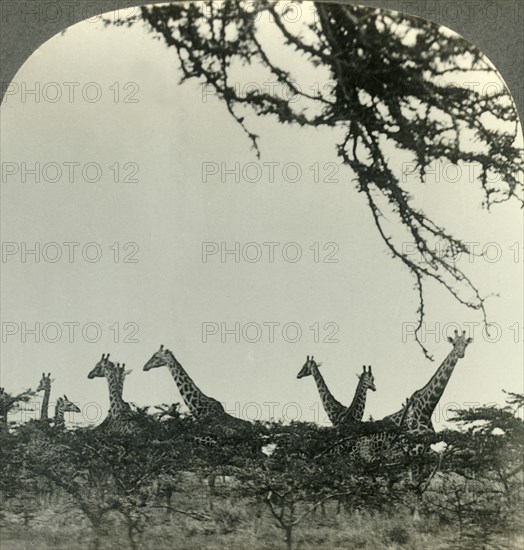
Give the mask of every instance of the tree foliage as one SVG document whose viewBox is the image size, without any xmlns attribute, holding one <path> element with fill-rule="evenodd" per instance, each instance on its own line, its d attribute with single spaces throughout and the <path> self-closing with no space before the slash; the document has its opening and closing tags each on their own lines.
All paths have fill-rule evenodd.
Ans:
<svg viewBox="0 0 524 550">
<path fill-rule="evenodd" d="M 5 391 L 4 387 L 0 387 L 0 429 L 4 429 L 8 424 L 8 416 L 13 413 L 19 410 L 24 404 L 28 403 L 35 394 L 36 393 L 30 390 L 26 390 L 19 394 L 12 395 Z"/>
<path fill-rule="evenodd" d="M 441 460 L 442 470 L 440 477 L 428 493 L 425 503 L 429 511 L 437 513 L 449 521 L 455 521 L 459 528 L 458 544 L 462 548 L 486 548 L 492 546 L 496 537 L 507 536 L 512 533 L 522 533 L 524 522 L 523 514 L 516 514 L 515 510 L 523 508 L 522 491 L 524 484 L 524 424 L 520 412 L 523 402 L 523 394 L 509 393 L 505 407 L 485 406 L 474 409 L 456 410 L 452 420 L 461 429 L 445 431 L 441 436 L 447 445 Z"/>
<path fill-rule="evenodd" d="M 520 412 L 523 395 L 508 393 L 506 407 L 486 407 L 456 411 L 455 427 L 440 434 L 447 447 L 437 458 L 433 453 L 413 459 L 408 455 L 392 460 L 387 449 L 378 449 L 373 461 L 349 452 L 333 454 L 325 451 L 346 435 L 334 429 L 301 422 L 256 424 L 236 423 L 237 435 L 230 427 L 201 423 L 180 414 L 177 407 L 163 408 L 161 414 L 149 414 L 144 409 L 135 412 L 131 430 L 116 430 L 109 426 L 68 430 L 33 420 L 0 433 L 0 488 L 3 516 L 19 515 L 27 526 L 46 508 L 80 526 L 83 521 L 89 527 L 81 536 L 91 539 L 92 548 L 101 548 L 112 532 L 128 538 L 130 548 L 143 548 L 153 525 L 162 526 L 172 514 L 218 533 L 234 532 L 242 518 L 230 506 L 237 501 L 244 511 L 266 509 L 265 519 L 280 528 L 288 548 L 296 546 L 300 529 L 319 520 L 330 510 L 351 515 L 355 509 L 383 515 L 416 508 L 427 518 L 436 518 L 444 524 L 455 525 L 448 547 L 479 548 L 517 534 L 523 525 L 519 511 L 522 506 L 524 424 Z M 221 490 L 209 485 L 210 497 L 204 505 L 194 495 L 196 480 L 208 478 L 208 486 L 217 474 L 231 479 Z M 380 423 L 363 426 L 356 439 L 372 435 Z M 391 536 L 402 540 L 406 533 L 393 530 Z M 265 445 L 260 453 L 261 440 Z"/>
</svg>

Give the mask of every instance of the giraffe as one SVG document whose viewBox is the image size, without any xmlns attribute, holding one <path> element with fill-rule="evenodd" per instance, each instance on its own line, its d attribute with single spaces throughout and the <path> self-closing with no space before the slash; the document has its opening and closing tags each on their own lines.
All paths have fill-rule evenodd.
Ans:
<svg viewBox="0 0 524 550">
<path fill-rule="evenodd" d="M 191 415 L 195 418 L 203 432 L 199 435 L 191 435 L 191 441 L 204 446 L 215 445 L 221 441 L 225 445 L 229 445 L 242 439 L 243 443 L 239 452 L 246 452 L 259 456 L 263 455 L 261 448 L 264 442 L 263 428 L 257 427 L 250 422 L 233 416 L 227 413 L 221 403 L 217 400 L 204 394 L 197 386 L 171 351 L 161 345 L 158 351 L 154 353 L 144 366 L 142 370 L 147 371 L 152 369 L 167 366 Z"/>
<path fill-rule="evenodd" d="M 115 372 L 118 390 L 120 394 L 120 396 L 123 396 L 123 388 L 126 376 L 131 373 L 131 370 L 126 370 L 125 367 L 125 363 L 121 364 L 123 365 L 117 364 L 115 367 Z M 109 353 L 108 356 L 109 358 Z"/>
<path fill-rule="evenodd" d="M 339 402 L 331 393 L 326 384 L 319 370 L 321 363 L 317 363 L 314 359 L 314 356 L 309 357 L 308 354 L 306 361 L 297 375 L 297 379 L 312 375 L 315 381 L 325 411 L 330 421 L 334 426 L 338 425 L 340 419 L 344 414 L 347 408 Z"/>
<path fill-rule="evenodd" d="M 472 338 L 466 338 L 466 333 L 464 330 L 460 336 L 456 329 L 453 338 L 448 336 L 448 341 L 452 344 L 453 348 L 432 377 L 424 387 L 414 392 L 410 398 L 411 408 L 408 421 L 406 422 L 409 433 L 413 436 L 421 436 L 430 439 L 434 438 L 436 433 L 432 423 L 431 417 L 444 391 L 458 361 L 465 356 L 465 351 L 468 345 L 472 342 Z M 382 421 L 392 422 L 398 426 L 403 416 L 403 409 L 383 418 Z"/>
<path fill-rule="evenodd" d="M 65 428 L 64 412 L 81 412 L 78 406 L 77 406 L 66 397 L 65 393 L 64 396 L 58 398 L 55 407 L 54 428 Z"/>
<path fill-rule="evenodd" d="M 369 365 L 367 370 L 364 364 L 362 374 L 358 375 L 359 380 L 353 400 L 350 405 L 339 419 L 339 424 L 345 426 L 353 426 L 361 422 L 363 417 L 365 409 L 367 390 L 376 391 L 374 377 L 372 373 L 371 366 Z"/>
<path fill-rule="evenodd" d="M 48 420 L 48 413 L 50 394 L 51 390 L 51 386 L 52 380 L 49 372 L 46 377 L 45 373 L 42 373 L 42 377 L 36 390 L 36 392 L 40 391 L 44 391 L 43 399 L 41 407 L 41 413 L 40 420 Z"/>
<path fill-rule="evenodd" d="M 114 369 L 116 384 L 116 386 L 121 397 L 123 396 L 123 388 L 126 376 L 130 374 L 133 370 L 125 370 L 125 362 L 121 365 L 118 363 L 116 364 L 108 359 L 110 355 L 108 352 L 107 356 L 102 355 L 101 361 L 107 361 L 111 368 Z"/>
<path fill-rule="evenodd" d="M 131 408 L 129 404 L 123 400 L 122 395 L 123 379 L 125 375 L 125 365 L 115 364 L 109 360 L 109 354 L 106 355 L 102 354 L 102 357 L 88 375 L 88 379 L 92 379 L 96 377 L 105 377 L 108 383 L 110 404 L 109 417 L 109 421 L 116 421 L 120 419 L 131 412 Z"/>
<path fill-rule="evenodd" d="M 143 368 L 144 372 L 155 368 L 167 366 L 175 382 L 184 401 L 190 412 L 197 420 L 208 419 L 216 419 L 235 418 L 227 414 L 222 404 L 215 399 L 204 394 L 196 385 L 179 362 L 177 360 L 172 352 L 161 345 L 159 350 L 147 361 Z"/>
<path fill-rule="evenodd" d="M 365 365 L 363 368 L 363 373 L 359 376 L 359 380 L 353 401 L 349 407 L 346 407 L 336 400 L 329 390 L 319 370 L 321 363 L 317 363 L 314 359 L 314 356 L 308 357 L 300 372 L 296 375 L 298 379 L 312 375 L 316 383 L 324 408 L 329 419 L 334 426 L 338 426 L 342 423 L 346 425 L 361 421 L 363 416 L 366 398 L 366 393 L 368 389 L 375 391 L 374 379 L 370 365 L 367 371 Z"/>
<path fill-rule="evenodd" d="M 405 455 L 416 456 L 428 452 L 430 444 L 434 442 L 436 434 L 431 419 L 432 414 L 445 389 L 453 371 L 459 359 L 464 357 L 467 346 L 472 342 L 472 338 L 466 338 L 466 331 L 460 334 L 456 330 L 453 338 L 448 336 L 448 341 L 452 344 L 453 348 L 432 377 L 424 387 L 416 391 L 406 400 L 406 404 L 398 411 L 372 424 L 378 428 L 376 432 L 355 437 L 351 436 L 341 439 L 324 452 L 336 454 L 343 452 L 347 453 L 351 456 L 358 456 L 364 460 L 372 461 L 374 456 L 381 452 L 385 452 L 392 458 L 399 457 L 399 453 Z"/>
<path fill-rule="evenodd" d="M 191 378 L 170 350 L 161 345 L 158 351 L 153 354 L 143 367 L 144 372 L 152 369 L 167 366 L 189 411 L 196 420 L 205 425 L 205 430 L 212 429 L 200 435 L 190 435 L 189 440 L 202 447 L 216 446 L 224 436 L 228 437 L 242 432 L 243 429 L 254 430 L 250 422 L 229 415 L 219 401 L 203 393 Z M 212 509 L 212 496 L 215 490 L 215 482 L 218 472 L 212 472 L 201 477 L 201 482 L 207 484 L 209 492 L 209 505 Z M 262 442 L 259 438 L 253 448 L 249 444 L 247 448 L 250 453 L 254 453 L 264 456 L 261 450 Z"/>
<path fill-rule="evenodd" d="M 99 363 L 107 361 L 110 367 L 110 368 L 114 370 L 117 391 L 122 399 L 123 393 L 123 388 L 126 376 L 132 372 L 131 370 L 125 370 L 125 363 L 121 365 L 118 363 L 116 364 L 108 359 L 110 355 L 109 352 L 106 357 L 103 353 L 102 358 Z M 108 412 L 110 418 L 110 409 Z"/>
</svg>

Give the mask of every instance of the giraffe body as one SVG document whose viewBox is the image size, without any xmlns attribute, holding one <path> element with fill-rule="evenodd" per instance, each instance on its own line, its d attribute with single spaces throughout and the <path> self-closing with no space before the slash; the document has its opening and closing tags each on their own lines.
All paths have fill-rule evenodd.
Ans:
<svg viewBox="0 0 524 550">
<path fill-rule="evenodd" d="M 343 454 L 349 458 L 369 463 L 385 456 L 390 460 L 394 460 L 418 453 L 418 449 L 413 446 L 406 430 L 412 414 L 410 402 L 408 398 L 401 411 L 401 417 L 399 426 L 390 421 L 381 421 L 361 424 L 361 428 L 367 427 L 369 432 L 355 433 L 338 441 L 323 453 L 337 455 Z"/>
</svg>

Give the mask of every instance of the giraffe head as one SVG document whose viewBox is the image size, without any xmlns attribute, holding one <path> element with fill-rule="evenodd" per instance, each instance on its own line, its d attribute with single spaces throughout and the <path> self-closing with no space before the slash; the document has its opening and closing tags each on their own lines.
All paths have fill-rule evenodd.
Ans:
<svg viewBox="0 0 524 550">
<path fill-rule="evenodd" d="M 309 357 L 307 355 L 307 359 L 297 376 L 298 379 L 308 376 L 313 374 L 314 369 L 320 367 L 322 363 L 317 362 L 314 360 L 314 356 Z"/>
<path fill-rule="evenodd" d="M 361 383 L 366 390 L 369 389 L 372 391 L 376 391 L 375 382 L 374 377 L 372 373 L 371 366 L 368 366 L 368 368 L 366 371 L 366 367 L 364 364 L 362 374 L 357 375 Z"/>
<path fill-rule="evenodd" d="M 167 348 L 166 350 L 162 344 L 158 351 L 154 353 L 152 357 L 146 363 L 143 368 L 144 371 L 148 371 L 154 368 L 165 366 L 170 363 L 170 352 Z"/>
<path fill-rule="evenodd" d="M 68 399 L 66 395 L 64 393 L 64 396 L 57 399 L 56 406 L 58 410 L 65 412 L 74 412 L 78 413 L 81 412 L 80 408 Z"/>
<path fill-rule="evenodd" d="M 42 377 L 36 390 L 37 392 L 39 391 L 43 391 L 49 388 L 51 384 L 52 380 L 49 372 L 48 374 L 42 373 Z"/>
<path fill-rule="evenodd" d="M 454 332 L 454 338 L 448 336 L 448 341 L 452 344 L 455 352 L 458 358 L 464 358 L 465 354 L 466 347 L 473 341 L 472 338 L 466 338 L 466 331 L 463 331 L 460 337 L 457 329 Z"/>
<path fill-rule="evenodd" d="M 97 377 L 105 377 L 107 369 L 114 367 L 114 363 L 109 360 L 109 353 L 107 354 L 102 354 L 102 356 L 93 369 L 89 372 L 88 377 L 90 379 Z"/>
</svg>

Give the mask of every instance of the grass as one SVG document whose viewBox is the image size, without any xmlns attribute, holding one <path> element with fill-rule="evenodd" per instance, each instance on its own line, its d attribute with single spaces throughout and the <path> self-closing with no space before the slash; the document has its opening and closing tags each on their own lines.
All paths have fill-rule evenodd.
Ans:
<svg viewBox="0 0 524 550">
<path fill-rule="evenodd" d="M 362 511 L 342 511 L 337 514 L 335 502 L 326 506 L 325 515 L 319 511 L 299 525 L 294 532 L 293 548 L 299 550 L 338 550 L 359 549 L 418 550 L 481 549 L 469 542 L 460 543 L 457 526 L 452 524 L 443 525 L 434 518 L 423 516 L 416 521 L 410 511 L 402 509 L 393 513 Z M 163 508 L 145 507 L 148 519 L 144 531 L 136 548 L 140 550 L 282 550 L 286 548 L 283 533 L 265 507 L 244 501 L 216 496 L 213 509 L 205 511 L 206 520 L 198 520 Z M 73 508 L 55 503 L 39 511 L 25 525 L 23 517 L 4 510 L 0 527 L 0 550 L 91 550 L 93 546 L 93 531 L 81 513 Z M 105 531 L 100 540 L 100 550 L 120 550 L 131 548 L 125 523 L 115 512 L 107 514 Z M 172 501 L 173 509 L 202 509 L 203 495 L 197 493 L 179 494 Z M 524 537 L 512 536 L 491 541 L 490 548 L 515 549 L 524 547 Z"/>
</svg>

